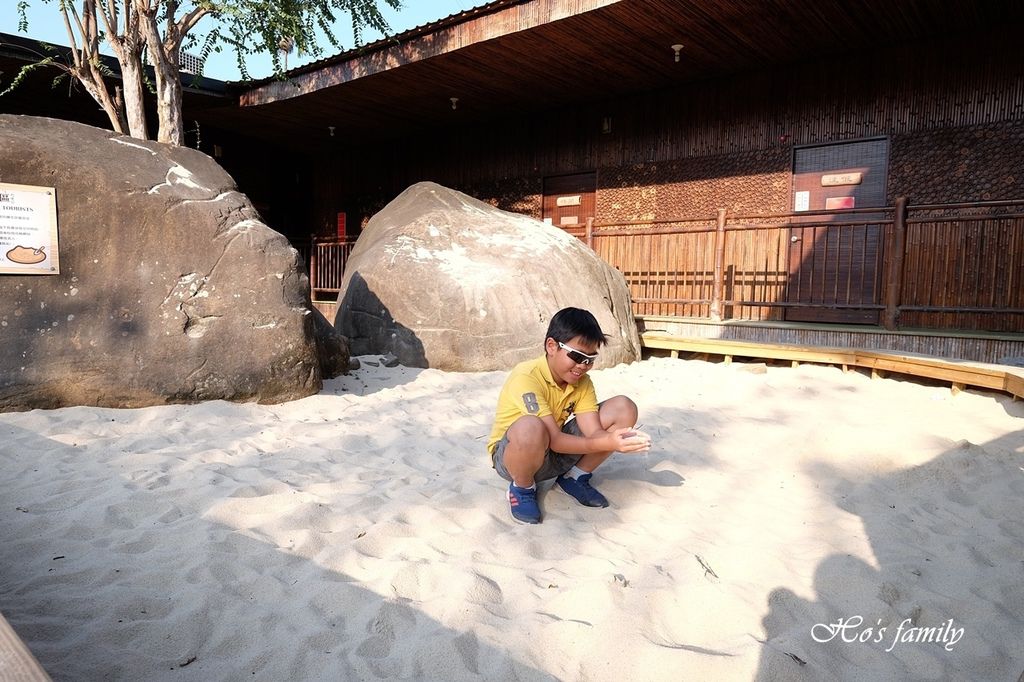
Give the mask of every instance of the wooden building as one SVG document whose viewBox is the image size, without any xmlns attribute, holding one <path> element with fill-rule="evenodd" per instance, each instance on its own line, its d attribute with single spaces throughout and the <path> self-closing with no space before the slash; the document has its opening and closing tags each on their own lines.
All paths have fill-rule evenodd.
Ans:
<svg viewBox="0 0 1024 682">
<path fill-rule="evenodd" d="M 991 361 L 1024 354 L 1024 60 L 1016 43 L 1024 24 L 1024 4 L 965 0 L 710 2 L 667 0 L 498 0 L 379 42 L 293 70 L 290 80 L 227 85 L 224 93 L 187 99 L 186 117 L 203 127 L 202 149 L 213 149 L 274 226 L 300 245 L 317 233 L 318 289 L 332 290 L 345 247 L 372 214 L 411 183 L 428 179 L 571 230 L 624 273 L 646 328 L 692 337 L 881 348 Z"/>
</svg>

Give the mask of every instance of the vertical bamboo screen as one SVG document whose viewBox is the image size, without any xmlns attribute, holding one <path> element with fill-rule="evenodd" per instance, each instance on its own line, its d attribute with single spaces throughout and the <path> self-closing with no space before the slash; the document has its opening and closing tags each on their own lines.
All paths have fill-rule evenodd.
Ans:
<svg viewBox="0 0 1024 682">
<path fill-rule="evenodd" d="M 937 205 L 913 207 L 907 225 L 904 277 L 900 307 L 902 326 L 1018 332 L 1024 329 L 1024 202 L 990 202 L 986 204 Z"/>
</svg>

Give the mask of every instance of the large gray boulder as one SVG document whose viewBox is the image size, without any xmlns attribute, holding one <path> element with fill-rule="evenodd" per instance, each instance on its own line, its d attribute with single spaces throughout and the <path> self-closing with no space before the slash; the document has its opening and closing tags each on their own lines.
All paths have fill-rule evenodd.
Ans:
<svg viewBox="0 0 1024 682">
<path fill-rule="evenodd" d="M 263 224 L 248 199 L 237 191 L 233 179 L 210 158 L 194 150 L 142 141 L 80 124 L 52 119 L 0 115 L 0 182 L 56 187 L 60 242 L 58 275 L 0 275 L 0 411 L 73 405 L 131 407 L 211 399 L 274 402 L 307 396 L 321 390 L 322 380 L 306 279 L 297 254 L 284 237 Z"/>
<path fill-rule="evenodd" d="M 352 354 L 394 354 L 403 365 L 458 371 L 506 370 L 517 362 L 542 354 L 545 331 L 552 314 L 569 305 L 592 311 L 610 342 L 601 352 L 601 367 L 639 359 L 640 346 L 626 282 L 620 273 L 603 262 L 587 246 L 560 229 L 525 216 L 502 211 L 459 192 L 426 181 L 409 187 L 370 220 L 359 238 L 346 265 L 334 326 L 349 339 Z"/>
</svg>

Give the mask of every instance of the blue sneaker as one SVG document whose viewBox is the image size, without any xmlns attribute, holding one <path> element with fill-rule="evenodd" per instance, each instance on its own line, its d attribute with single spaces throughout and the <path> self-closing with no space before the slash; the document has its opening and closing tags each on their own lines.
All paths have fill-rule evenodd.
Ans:
<svg viewBox="0 0 1024 682">
<path fill-rule="evenodd" d="M 610 502 L 598 491 L 590 485 L 591 473 L 581 475 L 576 479 L 564 476 L 559 476 L 556 481 L 559 487 L 566 493 L 571 496 L 584 506 L 593 507 L 608 507 Z"/>
<path fill-rule="evenodd" d="M 521 488 L 510 483 L 508 494 L 511 515 L 517 522 L 528 524 L 541 524 L 541 513 L 537 501 L 537 489 Z"/>
</svg>

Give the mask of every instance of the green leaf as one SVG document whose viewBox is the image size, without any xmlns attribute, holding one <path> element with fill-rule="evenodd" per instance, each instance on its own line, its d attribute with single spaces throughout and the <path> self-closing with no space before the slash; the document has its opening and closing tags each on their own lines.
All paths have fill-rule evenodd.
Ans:
<svg viewBox="0 0 1024 682">
<path fill-rule="evenodd" d="M 21 68 L 11 83 L 11 85 L 4 90 L 0 92 L 0 98 L 12 91 L 20 85 L 30 73 L 40 68 L 54 63 L 54 58 L 48 57 L 36 63 L 26 65 Z"/>
</svg>

